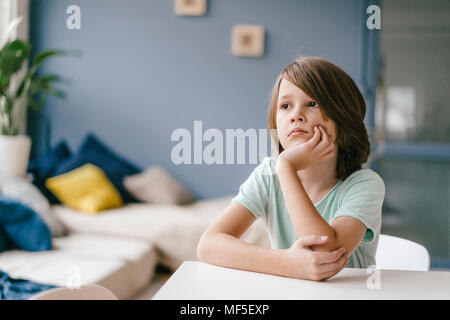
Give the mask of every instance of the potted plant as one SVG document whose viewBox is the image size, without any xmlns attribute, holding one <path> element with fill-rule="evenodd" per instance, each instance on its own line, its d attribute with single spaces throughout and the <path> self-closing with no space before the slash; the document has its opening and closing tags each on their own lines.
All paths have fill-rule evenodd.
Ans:
<svg viewBox="0 0 450 320">
<path fill-rule="evenodd" d="M 53 83 L 62 80 L 59 76 L 53 74 L 37 75 L 38 68 L 48 59 L 54 56 L 65 54 L 65 52 L 60 50 L 49 50 L 38 53 L 30 60 L 31 65 L 25 73 L 22 79 L 18 79 L 18 75 L 24 65 L 27 64 L 30 57 L 30 45 L 25 41 L 18 39 L 17 40 L 9 41 L 0 49 L 0 173 L 5 173 L 18 176 L 25 176 L 28 164 L 31 145 L 31 140 L 27 135 L 19 133 L 22 123 L 22 118 L 29 106 L 41 111 L 48 94 L 60 97 L 65 97 L 64 92 L 53 87 Z"/>
</svg>

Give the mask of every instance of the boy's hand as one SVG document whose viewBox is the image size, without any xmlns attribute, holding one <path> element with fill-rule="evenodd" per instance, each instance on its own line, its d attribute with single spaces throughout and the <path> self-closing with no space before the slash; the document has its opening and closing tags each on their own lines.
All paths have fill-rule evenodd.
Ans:
<svg viewBox="0 0 450 320">
<path fill-rule="evenodd" d="M 290 248 L 285 251 L 290 270 L 286 276 L 296 278 L 308 280 L 321 281 L 329 278 L 335 275 L 341 271 L 349 261 L 349 254 L 344 247 L 342 247 L 332 252 L 314 251 L 310 250 L 310 247 L 314 245 L 320 245 L 326 243 L 328 239 L 325 239 L 317 235 L 311 235 L 300 238 L 292 244 Z"/>
<path fill-rule="evenodd" d="M 316 126 L 314 129 L 314 134 L 312 138 L 306 142 L 301 143 L 283 151 L 279 156 L 279 162 L 288 161 L 291 166 L 297 171 L 304 169 L 317 162 L 328 159 L 334 155 L 335 144 L 330 141 L 328 136 L 324 129 L 320 126 Z"/>
</svg>

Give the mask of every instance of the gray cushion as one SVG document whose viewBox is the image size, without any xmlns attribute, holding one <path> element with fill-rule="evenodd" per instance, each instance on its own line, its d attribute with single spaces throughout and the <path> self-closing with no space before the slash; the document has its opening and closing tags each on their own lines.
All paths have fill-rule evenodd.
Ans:
<svg viewBox="0 0 450 320">
<path fill-rule="evenodd" d="M 124 184 L 128 191 L 135 197 L 141 201 L 152 204 L 171 205 L 182 205 L 190 203 L 196 199 L 176 180 L 165 170 L 158 166 L 151 166 L 142 173 L 126 177 L 124 180 Z"/>
<path fill-rule="evenodd" d="M 68 230 L 64 225 L 53 213 L 49 202 L 41 192 L 27 178 L 23 177 L 13 176 L 1 173 L 0 174 L 0 193 L 6 197 L 16 200 L 26 205 L 35 211 L 47 225 L 53 237 L 59 237 L 68 235 Z"/>
</svg>

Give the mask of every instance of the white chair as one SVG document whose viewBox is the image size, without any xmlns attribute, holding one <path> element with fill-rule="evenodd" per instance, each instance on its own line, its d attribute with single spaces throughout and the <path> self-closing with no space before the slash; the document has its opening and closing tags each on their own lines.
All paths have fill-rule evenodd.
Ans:
<svg viewBox="0 0 450 320">
<path fill-rule="evenodd" d="M 97 285 L 84 285 L 77 289 L 78 288 L 73 289 L 65 287 L 51 289 L 32 296 L 29 300 L 119 300 L 114 293 L 104 287 Z"/>
<path fill-rule="evenodd" d="M 418 271 L 430 271 L 430 257 L 426 248 L 418 243 L 398 237 L 388 235 L 380 234 L 376 255 L 376 261 L 377 269 L 399 270 Z"/>
</svg>

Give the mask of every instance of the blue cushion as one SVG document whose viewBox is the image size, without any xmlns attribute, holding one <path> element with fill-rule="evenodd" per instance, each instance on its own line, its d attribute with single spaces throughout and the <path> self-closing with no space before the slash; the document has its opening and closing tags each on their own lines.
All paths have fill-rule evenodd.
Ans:
<svg viewBox="0 0 450 320">
<path fill-rule="evenodd" d="M 6 235 L 1 225 L 0 226 L 0 253 L 9 249 L 10 245 L 10 244 Z"/>
<path fill-rule="evenodd" d="M 121 195 L 124 203 L 137 202 L 141 202 L 128 192 L 123 183 L 123 180 L 125 176 L 133 175 L 141 172 L 142 170 L 122 157 L 118 155 L 103 143 L 92 133 L 88 133 L 81 145 L 77 153 L 70 158 L 66 160 L 59 165 L 53 175 L 59 175 L 73 170 L 82 166 L 87 163 L 91 163 L 103 169 L 113 185 L 115 186 Z"/>
<path fill-rule="evenodd" d="M 14 246 L 20 249 L 28 251 L 43 251 L 52 249 L 51 234 L 49 228 L 34 210 L 20 202 L 0 195 L 0 225 L 6 236 Z"/>
<path fill-rule="evenodd" d="M 57 168 L 60 163 L 67 159 L 71 157 L 72 153 L 70 149 L 65 140 L 61 140 L 55 147 L 51 149 L 42 156 L 38 158 L 31 161 L 28 166 L 27 172 L 32 173 L 33 177 L 33 184 L 44 194 L 51 204 L 60 204 L 61 202 L 57 198 L 45 185 L 45 180 L 50 177 L 54 175 L 55 168 Z"/>
<path fill-rule="evenodd" d="M 58 286 L 45 284 L 24 279 L 20 279 L 10 277 L 6 272 L 0 270 L 0 300 L 29 300 L 33 296 L 43 291 L 55 288 Z"/>
<path fill-rule="evenodd" d="M 50 177 L 58 164 L 64 160 L 70 157 L 72 154 L 65 140 L 61 140 L 55 147 L 51 149 L 42 156 L 38 158 L 33 160 L 29 163 L 27 171 L 33 173 L 34 179 L 42 181 Z"/>
</svg>

